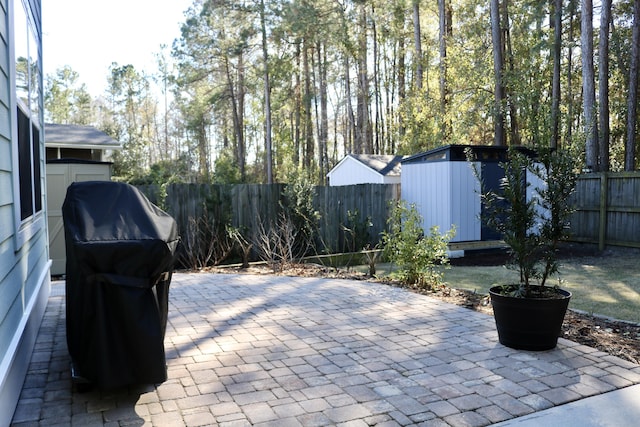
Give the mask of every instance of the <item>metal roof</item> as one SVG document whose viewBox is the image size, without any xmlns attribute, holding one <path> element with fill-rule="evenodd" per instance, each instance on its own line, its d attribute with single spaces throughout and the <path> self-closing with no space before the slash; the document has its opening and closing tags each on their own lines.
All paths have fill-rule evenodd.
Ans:
<svg viewBox="0 0 640 427">
<path fill-rule="evenodd" d="M 503 162 L 508 160 L 508 155 L 509 147 L 505 146 L 466 145 L 460 145 L 455 144 L 438 147 L 431 150 L 406 157 L 401 162 L 406 164 L 415 163 L 434 162 L 445 161 L 468 161 L 467 154 L 467 150 L 470 150 L 472 158 L 476 161 L 485 162 Z M 512 148 L 532 158 L 536 157 L 535 151 L 525 147 L 518 146 Z"/>
<path fill-rule="evenodd" d="M 90 149 L 113 149 L 117 150 L 122 148 L 121 144 L 103 132 L 92 126 L 88 126 L 61 124 L 45 124 L 45 147 L 52 147 Z"/>
</svg>

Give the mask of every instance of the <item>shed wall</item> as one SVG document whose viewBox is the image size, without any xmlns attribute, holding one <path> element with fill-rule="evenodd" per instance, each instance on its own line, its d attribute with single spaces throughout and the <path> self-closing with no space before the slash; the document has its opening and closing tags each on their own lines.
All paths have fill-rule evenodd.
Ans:
<svg viewBox="0 0 640 427">
<path fill-rule="evenodd" d="M 447 232 L 454 224 L 457 233 L 451 241 L 458 242 L 480 240 L 480 199 L 478 193 L 479 186 L 468 163 L 464 162 L 443 162 L 409 163 L 403 164 L 402 183 L 402 197 L 410 204 L 415 204 L 423 219 L 423 227 L 426 233 L 432 226 L 438 226 L 441 233 Z"/>
<path fill-rule="evenodd" d="M 69 164 L 51 163 L 47 165 L 47 212 L 49 227 L 49 238 L 50 256 L 52 261 L 51 272 L 52 276 L 65 274 L 66 260 L 66 251 L 62 215 L 62 205 L 66 196 L 67 187 L 73 182 L 111 180 L 110 164 L 91 164 L 73 163 Z"/>
<path fill-rule="evenodd" d="M 385 183 L 382 175 L 379 173 L 366 166 L 362 163 L 350 157 L 347 157 L 340 163 L 328 174 L 330 186 L 337 186 L 369 183 L 378 184 Z"/>
</svg>

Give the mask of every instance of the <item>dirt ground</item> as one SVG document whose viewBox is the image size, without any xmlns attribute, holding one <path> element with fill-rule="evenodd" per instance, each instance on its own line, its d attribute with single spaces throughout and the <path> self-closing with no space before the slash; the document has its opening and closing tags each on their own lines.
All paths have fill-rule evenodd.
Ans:
<svg viewBox="0 0 640 427">
<path fill-rule="evenodd" d="M 640 365 L 640 325 L 622 321 L 618 321 L 569 310 L 565 317 L 561 334 L 563 338 L 589 346 Z M 471 309 L 492 315 L 492 309 L 488 296 L 467 291 L 453 289 L 445 287 L 435 290 L 426 290 L 407 287 L 409 290 L 420 293 Z M 283 275 L 321 277 L 333 277 L 357 280 L 367 280 L 385 283 L 391 286 L 406 287 L 399 283 L 388 280 L 381 280 L 356 272 L 309 264 L 298 264 L 288 266 L 284 271 L 276 273 Z M 451 261 L 452 265 L 500 265 L 504 262 L 506 254 L 501 252 L 497 252 L 490 254 L 485 253 L 480 256 L 469 256 Z M 274 274 L 272 270 L 266 266 L 252 266 L 246 269 L 234 268 L 212 268 L 207 271 L 225 273 Z M 595 255 L 595 249 L 579 245 L 575 246 L 569 245 L 563 249 L 561 257 L 570 258 Z"/>
</svg>

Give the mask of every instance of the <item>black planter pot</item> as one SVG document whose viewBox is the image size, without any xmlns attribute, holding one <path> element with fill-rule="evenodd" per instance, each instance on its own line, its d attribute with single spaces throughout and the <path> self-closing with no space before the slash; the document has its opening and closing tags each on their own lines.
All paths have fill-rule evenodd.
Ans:
<svg viewBox="0 0 640 427">
<path fill-rule="evenodd" d="M 560 333 L 564 317 L 571 297 L 571 293 L 558 288 L 559 297 L 550 299 L 520 298 L 502 295 L 498 291 L 499 287 L 491 287 L 490 294 L 500 344 L 517 349 L 538 351 L 551 349 L 555 347 Z"/>
</svg>

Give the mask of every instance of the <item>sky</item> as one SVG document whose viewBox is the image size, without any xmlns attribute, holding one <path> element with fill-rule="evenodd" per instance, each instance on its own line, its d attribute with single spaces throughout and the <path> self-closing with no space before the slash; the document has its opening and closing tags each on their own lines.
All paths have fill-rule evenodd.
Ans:
<svg viewBox="0 0 640 427">
<path fill-rule="evenodd" d="M 117 62 L 120 66 L 131 64 L 139 72 L 155 73 L 157 69 L 155 55 L 161 51 L 160 45 L 165 44 L 170 48 L 174 40 L 180 36 L 180 27 L 184 20 L 184 12 L 192 4 L 192 0 L 112 0 L 108 1 L 86 0 L 42 0 L 43 50 L 43 64 L 45 76 L 67 65 L 77 72 L 81 83 L 85 83 L 90 94 L 95 97 L 105 93 L 110 63 Z"/>
</svg>

